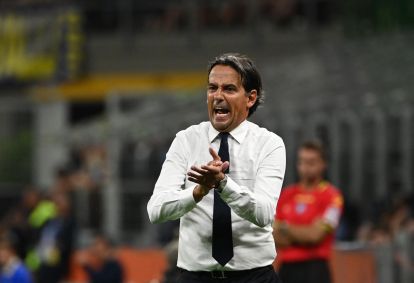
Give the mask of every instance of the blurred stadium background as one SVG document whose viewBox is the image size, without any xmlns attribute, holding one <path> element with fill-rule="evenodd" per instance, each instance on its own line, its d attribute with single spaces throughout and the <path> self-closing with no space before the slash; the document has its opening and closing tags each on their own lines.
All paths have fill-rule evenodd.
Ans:
<svg viewBox="0 0 414 283">
<path fill-rule="evenodd" d="M 310 138 L 319 138 L 329 150 L 329 167 L 327 178 L 341 189 L 345 197 L 345 212 L 337 235 L 338 267 L 336 274 L 337 282 L 366 282 L 403 283 L 414 282 L 414 93 L 414 2 L 410 0 L 237 0 L 155 0 L 151 1 L 129 0 L 54 1 L 50 0 L 0 0 L 0 218 L 3 227 L 18 226 L 23 222 L 15 215 L 33 190 L 45 195 L 58 191 L 69 195 L 76 226 L 75 248 L 83 248 L 96 230 L 103 231 L 119 244 L 141 250 L 162 248 L 174 238 L 176 223 L 149 225 L 146 206 L 167 149 L 177 131 L 207 118 L 205 103 L 206 66 L 208 61 L 224 52 L 245 53 L 255 60 L 264 79 L 267 100 L 253 120 L 282 136 L 287 146 L 288 162 L 285 185 L 295 181 L 295 151 L 301 142 Z"/>
</svg>

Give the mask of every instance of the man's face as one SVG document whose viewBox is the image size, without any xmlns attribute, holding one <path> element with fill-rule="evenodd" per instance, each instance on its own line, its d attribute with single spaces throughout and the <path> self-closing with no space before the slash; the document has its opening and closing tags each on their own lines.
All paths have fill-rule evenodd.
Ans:
<svg viewBox="0 0 414 283">
<path fill-rule="evenodd" d="M 207 95 L 208 111 L 210 121 L 215 129 L 221 132 L 229 132 L 233 130 L 247 118 L 249 110 L 254 104 L 257 98 L 257 91 L 253 90 L 247 95 L 241 81 L 241 77 L 236 70 L 229 66 L 221 65 L 215 65 L 209 74 Z"/>
<path fill-rule="evenodd" d="M 4 266 L 7 262 L 10 256 L 10 254 L 9 250 L 6 246 L 2 245 L 0 245 L 0 266 Z"/>
<path fill-rule="evenodd" d="M 322 178 L 326 167 L 326 163 L 325 162 L 320 155 L 318 151 L 310 149 L 300 149 L 298 153 L 298 159 L 297 168 L 299 176 L 302 181 L 313 181 Z"/>
<path fill-rule="evenodd" d="M 99 237 L 95 239 L 93 244 L 91 248 L 92 253 L 97 257 L 100 259 L 104 259 L 109 249 L 105 241 Z"/>
</svg>

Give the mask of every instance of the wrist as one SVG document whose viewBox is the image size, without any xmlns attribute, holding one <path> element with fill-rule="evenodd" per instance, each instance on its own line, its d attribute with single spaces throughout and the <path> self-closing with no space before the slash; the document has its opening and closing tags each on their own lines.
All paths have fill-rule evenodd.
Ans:
<svg viewBox="0 0 414 283">
<path fill-rule="evenodd" d="M 219 192 L 221 192 L 223 190 L 227 183 L 227 175 L 223 174 L 222 176 L 217 182 L 215 186 L 215 189 Z"/>
<path fill-rule="evenodd" d="M 204 196 L 208 194 L 209 191 L 208 188 L 205 187 L 201 185 L 197 185 L 193 190 L 193 197 L 196 202 L 202 201 L 201 200 Z"/>
</svg>

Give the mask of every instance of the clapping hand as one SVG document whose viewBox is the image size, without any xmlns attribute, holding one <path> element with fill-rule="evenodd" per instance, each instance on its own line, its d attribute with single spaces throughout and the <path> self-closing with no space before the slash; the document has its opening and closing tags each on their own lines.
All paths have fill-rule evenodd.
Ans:
<svg viewBox="0 0 414 283">
<path fill-rule="evenodd" d="M 215 150 L 210 147 L 209 150 L 211 157 L 212 155 L 213 160 L 207 163 L 206 165 L 198 166 L 193 165 L 188 173 L 188 180 L 198 184 L 198 185 L 195 189 L 193 194 L 196 201 L 201 200 L 211 189 L 215 188 L 220 181 L 224 179 L 224 173 L 229 166 L 229 161 L 222 162 L 221 159 Z"/>
</svg>

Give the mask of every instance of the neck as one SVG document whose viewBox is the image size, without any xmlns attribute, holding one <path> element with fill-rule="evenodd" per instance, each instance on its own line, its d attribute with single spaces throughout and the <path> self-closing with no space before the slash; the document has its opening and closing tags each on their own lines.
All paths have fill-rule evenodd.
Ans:
<svg viewBox="0 0 414 283">
<path fill-rule="evenodd" d="M 300 183 L 305 189 L 312 189 L 319 185 L 322 180 L 323 179 L 319 177 L 317 178 L 309 179 L 305 180 L 301 180 Z"/>
</svg>

